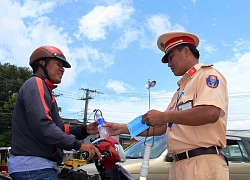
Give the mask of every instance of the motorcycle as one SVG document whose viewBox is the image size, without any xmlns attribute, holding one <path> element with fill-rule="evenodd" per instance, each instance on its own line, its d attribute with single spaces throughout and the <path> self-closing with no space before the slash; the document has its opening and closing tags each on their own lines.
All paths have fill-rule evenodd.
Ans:
<svg viewBox="0 0 250 180">
<path fill-rule="evenodd" d="M 105 139 L 99 138 L 97 139 L 92 142 L 98 149 L 101 152 L 103 160 L 100 160 L 96 157 L 93 158 L 96 168 L 99 173 L 101 180 L 135 180 L 133 176 L 125 169 L 120 165 L 116 163 L 120 162 L 124 162 L 126 161 L 126 157 L 124 151 L 122 147 L 118 141 L 112 137 L 109 137 Z M 86 152 L 82 153 L 83 160 L 88 158 L 88 154 L 89 153 Z"/>
<path fill-rule="evenodd" d="M 96 155 L 94 156 L 92 160 L 99 174 L 97 175 L 88 175 L 87 171 L 79 170 L 64 170 L 59 177 L 60 180 L 64 179 L 88 179 L 109 180 L 135 180 L 135 178 L 124 168 L 120 165 L 119 166 L 118 162 L 125 162 L 126 158 L 124 151 L 121 145 L 117 140 L 110 136 L 111 137 L 105 138 L 107 139 L 99 138 L 94 140 L 93 139 L 91 143 L 95 145 L 98 149 L 102 155 L 102 160 L 99 160 L 98 156 Z M 84 152 L 80 153 L 83 159 L 87 159 L 89 156 L 88 152 Z"/>
</svg>

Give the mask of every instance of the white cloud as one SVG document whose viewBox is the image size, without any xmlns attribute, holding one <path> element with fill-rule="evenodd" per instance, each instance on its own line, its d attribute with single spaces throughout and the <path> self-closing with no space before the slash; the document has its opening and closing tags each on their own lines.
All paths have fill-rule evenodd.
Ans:
<svg viewBox="0 0 250 180">
<path fill-rule="evenodd" d="M 33 18 L 38 17 L 45 14 L 50 13 L 56 5 L 56 3 L 52 1 L 47 1 L 49 2 L 43 1 L 44 2 L 31 0 L 25 0 L 22 6 L 20 5 L 21 4 L 17 5 L 22 7 L 17 7 L 19 10 L 21 18 Z M 16 2 L 15 5 L 17 4 Z"/>
<path fill-rule="evenodd" d="M 170 19 L 168 15 L 157 14 L 149 17 L 148 17 L 144 26 L 144 30 L 142 30 L 142 32 L 148 30 L 152 36 L 152 38 L 149 38 L 149 35 L 144 34 L 144 36 L 139 39 L 141 46 L 141 48 L 154 49 L 156 49 L 157 48 L 156 43 L 156 41 L 161 34 L 166 33 L 172 31 L 183 31 L 185 30 L 184 27 L 178 24 L 171 25 Z M 159 52 L 161 51 L 156 50 Z"/>
<path fill-rule="evenodd" d="M 135 29 L 128 28 L 124 30 L 124 34 L 113 44 L 113 47 L 120 50 L 125 49 L 128 47 L 131 42 L 138 40 L 138 38 L 140 38 L 142 34 L 142 32 L 136 29 Z"/>
<path fill-rule="evenodd" d="M 246 52 L 246 53 L 241 55 L 238 59 L 234 58 L 236 59 L 229 61 L 223 61 L 215 63 L 214 62 L 215 67 L 221 71 L 226 78 L 228 82 L 228 88 L 230 93 L 250 92 L 250 83 L 249 79 L 250 75 L 250 60 L 249 62 L 250 56 L 250 52 Z"/>
<path fill-rule="evenodd" d="M 152 16 L 147 19 L 147 23 L 148 29 L 150 29 L 154 35 L 155 36 L 157 37 L 164 33 L 166 33 L 172 31 L 183 31 L 185 30 L 184 27 L 178 24 L 171 25 L 170 19 L 168 15 L 157 14 Z"/>
<path fill-rule="evenodd" d="M 15 1 L 13 2 L 4 0 L 6 1 L 1 4 L 0 11 L 0 22 L 1 26 L 0 37 L 1 40 L 0 45 L 0 56 L 2 63 L 8 62 L 15 65 L 29 67 L 29 58 L 32 52 L 38 47 L 44 45 L 53 45 L 61 49 L 71 64 L 75 64 L 73 60 L 70 57 L 70 51 L 67 44 L 71 43 L 71 40 L 67 34 L 62 32 L 64 28 L 57 27 L 51 23 L 51 19 L 44 15 L 52 10 L 55 6 L 55 4 L 50 2 L 46 2 L 42 3 L 38 1 L 32 1 L 30 0 L 26 1 L 22 4 Z M 74 83 L 75 72 L 72 67 L 72 69 L 67 69 L 63 78 L 67 83 L 62 82 L 62 87 L 69 86 Z"/>
<path fill-rule="evenodd" d="M 227 129 L 230 130 L 236 130 L 234 129 L 241 130 L 249 130 L 250 128 L 250 120 L 248 119 L 246 120 L 240 119 L 237 120 L 232 122 L 228 124 Z"/>
<path fill-rule="evenodd" d="M 122 27 L 129 19 L 134 10 L 132 7 L 124 5 L 122 3 L 118 3 L 114 5 L 110 5 L 106 7 L 104 6 L 97 6 L 90 12 L 86 15 L 82 16 L 82 17 L 79 21 L 79 32 L 75 34 L 77 37 L 84 36 L 88 38 L 93 41 L 99 40 L 102 39 L 106 39 L 108 29 L 109 30 L 115 28 L 122 28 Z"/>
<path fill-rule="evenodd" d="M 115 91 L 116 93 L 117 94 L 124 93 L 128 90 L 126 89 L 131 89 L 129 90 L 133 89 L 133 88 L 129 86 L 130 85 L 123 83 L 125 82 L 115 80 L 109 79 L 107 84 L 106 87 Z"/>
<path fill-rule="evenodd" d="M 200 42 L 200 43 L 199 47 L 207 52 L 207 53 L 212 54 L 216 51 L 218 50 L 213 46 L 214 45 L 209 43 L 205 40 L 201 39 Z"/>
<path fill-rule="evenodd" d="M 245 42 L 236 41 L 234 47 L 235 51 L 235 55 L 229 60 L 221 61 L 213 64 L 216 69 L 217 69 L 226 77 L 228 86 L 229 98 L 228 122 L 228 129 L 246 129 L 250 127 L 249 122 L 249 116 L 246 114 L 249 110 L 250 98 L 250 79 L 249 81 L 250 73 L 250 43 L 245 41 Z"/>
<path fill-rule="evenodd" d="M 120 93 L 122 94 L 117 94 L 117 98 L 112 98 L 112 100 L 108 100 L 104 98 L 100 98 L 100 96 L 97 101 L 93 100 L 89 105 L 89 107 L 90 111 L 97 108 L 101 110 L 105 119 L 110 122 L 127 123 L 129 122 L 140 115 L 142 115 L 146 113 L 149 109 L 149 105 L 148 96 L 147 94 L 139 94 L 141 95 L 130 93 L 129 94 L 123 93 L 125 94 Z M 152 90 L 151 97 L 151 103 L 150 105 L 151 109 L 156 109 L 162 111 L 166 109 L 169 102 L 173 94 L 173 92 L 167 92 L 163 90 L 157 92 L 153 91 Z"/>
<path fill-rule="evenodd" d="M 250 50 L 250 42 L 246 40 L 241 39 L 237 39 L 239 40 L 234 41 L 235 45 L 233 49 L 234 52 L 238 53 L 243 51 L 243 52 L 247 50 Z"/>
<path fill-rule="evenodd" d="M 91 110 L 93 107 L 97 108 L 101 110 L 105 119 L 106 120 L 112 122 L 125 123 L 129 122 L 140 115 L 145 113 L 147 110 L 147 103 L 146 103 L 140 99 L 135 101 L 133 101 L 129 98 L 128 98 L 121 101 L 112 100 L 106 101 L 99 100 L 98 102 L 92 101 L 92 104 L 89 106 Z"/>
<path fill-rule="evenodd" d="M 114 63 L 114 59 L 113 55 L 106 53 L 99 52 L 99 50 L 88 46 L 85 43 L 82 48 L 74 48 L 76 49 L 72 50 L 76 61 L 77 61 L 77 73 L 79 73 L 86 70 L 87 71 L 92 73 L 97 72 L 101 72 L 112 65 Z"/>
</svg>

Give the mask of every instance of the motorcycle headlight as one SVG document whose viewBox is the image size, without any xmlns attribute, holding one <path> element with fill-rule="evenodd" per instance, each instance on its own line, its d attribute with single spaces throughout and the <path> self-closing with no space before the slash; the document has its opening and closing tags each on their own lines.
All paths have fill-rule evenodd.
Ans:
<svg viewBox="0 0 250 180">
<path fill-rule="evenodd" d="M 126 156 L 122 147 L 120 144 L 115 144 L 116 151 L 118 152 L 120 158 L 120 162 L 125 162 L 126 160 Z"/>
</svg>

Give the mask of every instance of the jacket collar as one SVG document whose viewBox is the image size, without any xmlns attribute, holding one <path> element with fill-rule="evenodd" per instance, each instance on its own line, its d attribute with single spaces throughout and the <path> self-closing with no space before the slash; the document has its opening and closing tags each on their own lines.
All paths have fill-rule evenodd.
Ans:
<svg viewBox="0 0 250 180">
<path fill-rule="evenodd" d="M 50 90 L 51 91 L 59 86 L 55 85 L 50 81 L 46 78 L 40 74 L 35 73 L 31 76 L 35 76 L 40 78 L 45 81 L 45 82 L 48 86 Z"/>
</svg>

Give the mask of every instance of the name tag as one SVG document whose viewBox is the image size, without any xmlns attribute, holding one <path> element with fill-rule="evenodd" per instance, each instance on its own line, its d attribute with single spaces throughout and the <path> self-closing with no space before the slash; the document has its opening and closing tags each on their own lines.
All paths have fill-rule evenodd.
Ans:
<svg viewBox="0 0 250 180">
<path fill-rule="evenodd" d="M 183 104 L 180 104 L 178 107 L 178 109 L 179 111 L 191 109 L 193 106 L 193 105 L 192 101 L 189 101 Z"/>
</svg>

